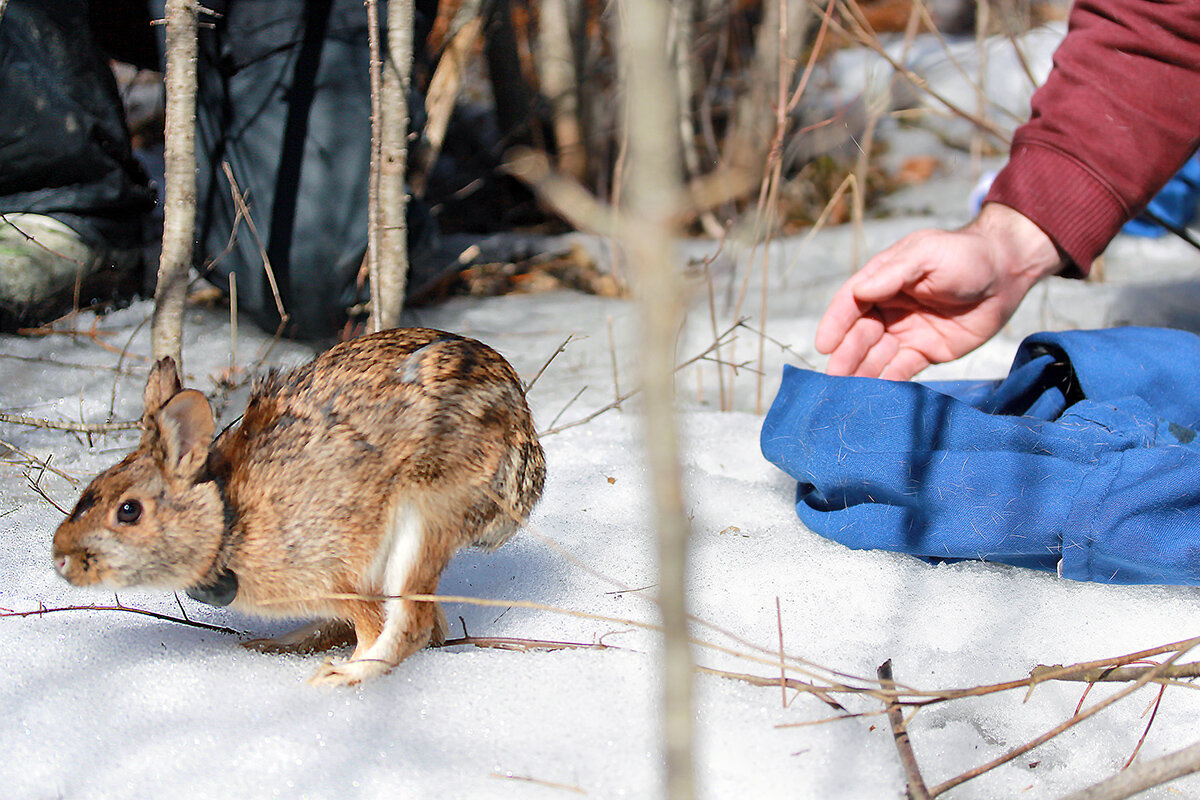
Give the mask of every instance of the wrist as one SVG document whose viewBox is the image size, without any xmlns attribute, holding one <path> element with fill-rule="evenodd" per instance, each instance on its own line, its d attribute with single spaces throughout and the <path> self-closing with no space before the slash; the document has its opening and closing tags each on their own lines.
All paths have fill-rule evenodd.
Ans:
<svg viewBox="0 0 1200 800">
<path fill-rule="evenodd" d="M 979 214 L 966 228 L 985 238 L 993 252 L 994 262 L 1005 277 L 1017 281 L 1025 291 L 1044 278 L 1058 273 L 1064 268 L 1066 261 L 1051 238 L 1037 225 L 1015 209 L 995 202 L 984 204 Z"/>
</svg>

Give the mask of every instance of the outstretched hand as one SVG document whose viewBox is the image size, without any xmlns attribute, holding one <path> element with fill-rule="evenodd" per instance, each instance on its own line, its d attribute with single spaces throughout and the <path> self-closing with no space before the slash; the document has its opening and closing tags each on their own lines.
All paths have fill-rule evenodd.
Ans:
<svg viewBox="0 0 1200 800">
<path fill-rule="evenodd" d="M 958 231 L 924 230 L 911 234 L 872 258 L 836 292 L 817 329 L 816 348 L 830 356 L 827 373 L 907 380 L 927 366 L 959 358 L 993 337 L 1014 313 L 1024 296 L 1040 279 L 1059 270 L 1063 263 L 1051 239 L 1036 225 L 1010 207 L 988 203 L 974 221 Z"/>
</svg>

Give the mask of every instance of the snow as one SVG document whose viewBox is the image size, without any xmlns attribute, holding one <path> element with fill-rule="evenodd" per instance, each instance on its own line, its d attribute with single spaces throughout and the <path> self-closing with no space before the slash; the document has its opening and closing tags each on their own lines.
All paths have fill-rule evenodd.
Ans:
<svg viewBox="0 0 1200 800">
<path fill-rule="evenodd" d="M 141 797 L 169 791 L 177 797 L 558 797 L 644 797 L 658 792 L 660 777 L 655 635 L 621 620 L 652 623 L 655 564 L 636 413 L 631 406 L 544 439 L 550 467 L 546 493 L 527 530 L 494 554 L 463 552 L 443 577 L 443 594 L 535 603 L 604 618 L 590 619 L 540 609 L 448 605 L 454 635 L 499 636 L 603 643 L 614 648 L 527 652 L 460 647 L 420 652 L 384 678 L 347 691 L 319 690 L 304 683 L 323 656 L 265 656 L 238 648 L 237 637 L 122 612 L 62 612 L 0 621 L 0 666 L 3 670 L 0 779 L 14 797 Z M 1112 656 L 1192 636 L 1199 602 L 1192 588 L 1090 586 L 1010 567 L 970 563 L 934 567 L 894 553 L 851 551 L 804 530 L 791 509 L 792 485 L 758 454 L 753 372 L 740 372 L 733 411 L 718 410 L 715 367 L 706 362 L 679 374 L 686 453 L 683 461 L 694 530 L 690 603 L 696 616 L 717 629 L 696 627 L 698 637 L 757 660 L 699 647 L 697 657 L 705 666 L 772 677 L 779 601 L 786 651 L 832 670 L 868 677 L 889 657 L 900 682 L 928 690 L 1020 678 L 1035 666 Z M 703 674 L 696 679 L 697 769 L 704 797 L 901 798 L 904 779 L 886 723 L 879 715 L 795 728 L 831 715 L 831 709 L 805 695 L 783 708 L 779 691 Z M 612 317 L 621 386 L 630 388 L 637 342 L 632 304 L 569 293 L 470 300 L 413 312 L 409 321 L 459 331 L 493 343 L 529 378 L 569 333 L 575 337 L 529 393 L 539 427 L 544 429 L 582 386 L 589 387 L 558 424 L 581 418 L 613 397 L 607 318 Z M 149 343 L 143 321 L 151 309 L 144 301 L 95 321 L 103 341 L 131 349 L 119 378 L 108 370 L 118 359 L 87 337 L 0 338 L 0 376 L 6 411 L 44 418 L 104 420 L 115 393 L 115 418 L 136 418 Z M 931 783 L 942 781 L 1040 734 L 1070 716 L 1083 688 L 1074 684 L 1040 685 L 1027 702 L 1016 692 L 922 710 L 911 722 L 913 745 Z M 48 544 L 61 515 L 28 486 L 31 475 L 59 505 L 71 505 L 80 489 L 12 454 L 0 473 L 0 607 L 20 611 L 113 601 L 112 594 L 70 588 L 51 569 Z M 1138 293 L 1197 266 L 1197 256 L 1166 242 L 1127 241 L 1113 247 L 1106 285 L 1053 281 L 1004 334 L 965 361 L 933 370 L 941 378 L 1001 375 L 1021 335 L 1038 327 L 1041 305 L 1085 324 L 1104 324 L 1128 286 Z M 957 797 L 1055 796 L 1116 771 L 1138 742 L 1151 690 L 954 792 Z M 819 365 L 811 344 L 818 312 L 848 270 L 849 228 L 773 246 L 768 333 Z M 116 459 L 137 440 L 133 432 L 92 437 L 7 425 L 2 439 L 81 481 Z M 218 310 L 189 309 L 185 353 L 189 383 L 209 391 L 228 362 L 229 325 Z M 1192 691 L 1171 689 L 1140 756 L 1152 757 L 1191 742 L 1200 702 Z M 203 606 L 182 598 L 187 616 L 257 636 L 288 627 Z M 680 350 L 682 361 L 713 341 L 705 292 L 698 292 Z M 123 604 L 178 615 L 175 596 L 121 591 Z M 904 219 L 869 224 L 868 251 L 924 220 Z M 765 397 L 770 397 L 781 364 L 799 357 L 767 345 Z M 248 364 L 267 339 L 243 323 L 237 363 Z M 312 351 L 296 343 L 280 343 L 271 360 L 297 364 Z M 736 361 L 756 358 L 754 335 L 740 330 Z M 841 701 L 853 711 L 872 711 L 878 704 L 852 698 Z M 1200 792 L 1196 778 L 1175 786 Z M 722 307 L 718 329 L 732 318 Z"/>
<path fill-rule="evenodd" d="M 325 657 L 263 655 L 238 647 L 238 639 L 281 633 L 289 624 L 246 617 L 161 593 L 121 591 L 122 604 L 236 629 L 239 637 L 121 611 L 69 611 L 0 619 L 1 784 L 12 798 L 239 797 L 640 798 L 659 794 L 663 768 L 658 732 L 657 635 L 634 623 L 653 623 L 654 547 L 635 401 L 545 439 L 549 473 L 545 495 L 526 529 L 496 553 L 463 552 L 444 575 L 441 593 L 499 600 L 499 606 L 447 604 L 452 633 L 607 644 L 608 648 L 536 652 L 458 647 L 421 651 L 383 678 L 352 689 L 317 689 L 304 683 Z M 971 563 L 934 566 L 894 553 L 849 550 L 804 529 L 792 510 L 793 486 L 758 451 L 757 374 L 740 369 L 729 412 L 718 408 L 717 368 L 707 360 L 679 372 L 684 477 L 694 529 L 689 603 L 698 620 L 696 658 L 706 667 L 776 677 L 780 630 L 790 656 L 869 680 L 883 661 L 892 658 L 897 682 L 922 689 L 956 688 L 1025 677 L 1033 667 L 1113 656 L 1194 636 L 1200 599 L 1192 588 L 1096 586 L 1006 566 Z M 866 716 L 811 726 L 835 713 L 816 698 L 736 681 L 704 673 L 695 678 L 696 768 L 702 797 L 902 798 L 905 778 L 886 721 L 870 698 L 838 697 L 849 710 Z M 631 303 L 563 292 L 448 303 L 408 313 L 405 323 L 440 327 L 486 340 L 530 378 L 569 334 L 573 338 L 528 396 L 540 430 L 579 419 L 613 400 L 613 351 L 621 390 L 632 388 L 639 339 Z M 765 345 L 762 394 L 769 402 L 783 363 L 824 364 L 811 345 L 819 313 L 856 261 L 921 225 L 960 225 L 973 176 L 965 163 L 947 163 L 946 175 L 905 199 L 922 214 L 867 223 L 863 237 L 847 226 L 769 247 L 767 319 L 760 316 L 761 254 L 729 246 L 713 268 L 718 333 L 732 324 L 741 283 L 749 271 L 743 315 L 791 350 Z M 113 594 L 72 588 L 55 575 L 50 562 L 50 537 L 63 515 L 33 491 L 31 480 L 62 507 L 72 505 L 84 481 L 135 445 L 136 432 L 83 436 L 4 423 L 0 429 L 0 607 L 14 611 L 113 603 Z M 97 319 L 83 314 L 75 326 L 89 336 L 0 337 L 0 404 L 6 412 L 47 419 L 136 419 L 146 367 L 148 301 Z M 961 362 L 930 369 L 927 378 L 1003 375 L 1021 337 L 1035 330 L 1126 323 L 1196 324 L 1197 254 L 1176 241 L 1121 239 L 1109 251 L 1105 284 L 1052 280 L 1035 292 L 1003 334 Z M 928 707 L 909 720 L 914 749 L 930 784 L 941 782 L 1044 733 L 1073 714 L 1084 686 L 1062 683 Z M 1145 689 L 1063 735 L 952 792 L 953 798 L 1056 797 L 1111 774 L 1130 756 L 1146 724 L 1154 690 Z M 212 380 L 230 365 L 230 325 L 223 311 L 189 308 L 184 351 L 189 384 L 216 396 L 225 421 L 236 415 L 245 390 L 224 397 Z M 1200 696 L 1184 687 L 1169 688 L 1139 758 L 1150 759 L 1193 742 Z M 692 278 L 691 312 L 678 349 L 681 361 L 703 351 L 714 339 L 705 281 Z M 243 320 L 236 349 L 238 366 L 253 365 L 268 339 Z M 721 359 L 757 367 L 758 338 L 741 328 Z M 268 363 L 299 364 L 313 349 L 286 341 L 273 347 Z M 1200 777 L 1148 792 L 1145 797 L 1200 796 Z M 33 465 L 8 445 L 65 472 L 71 482 Z M 1101 685 L 1089 693 L 1089 704 L 1117 690 Z M 120 359 L 97 341 L 130 351 Z"/>
</svg>

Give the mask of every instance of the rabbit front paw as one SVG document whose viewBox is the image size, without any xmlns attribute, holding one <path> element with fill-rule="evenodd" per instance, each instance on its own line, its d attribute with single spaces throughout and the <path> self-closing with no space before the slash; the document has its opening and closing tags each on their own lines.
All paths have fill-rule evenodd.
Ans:
<svg viewBox="0 0 1200 800">
<path fill-rule="evenodd" d="M 364 658 L 338 662 L 327 660 L 308 681 L 309 685 L 320 686 L 352 686 L 364 681 L 386 674 L 393 666 L 382 660 Z"/>
</svg>

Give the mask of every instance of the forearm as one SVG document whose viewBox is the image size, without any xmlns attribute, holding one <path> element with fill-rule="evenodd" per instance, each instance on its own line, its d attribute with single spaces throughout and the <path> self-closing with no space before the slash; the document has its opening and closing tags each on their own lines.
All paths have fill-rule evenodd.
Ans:
<svg viewBox="0 0 1200 800">
<path fill-rule="evenodd" d="M 1083 273 L 1128 219 L 1142 209 L 1200 143 L 1200 10 L 1192 0 L 1080 0 L 1071 12 L 1069 34 L 1055 55 L 1055 68 L 1032 100 L 1032 118 L 1015 133 L 1009 163 L 997 178 L 987 199 L 1014 208 L 1044 231 Z"/>
</svg>

